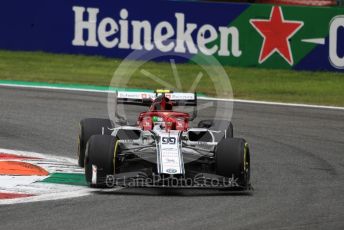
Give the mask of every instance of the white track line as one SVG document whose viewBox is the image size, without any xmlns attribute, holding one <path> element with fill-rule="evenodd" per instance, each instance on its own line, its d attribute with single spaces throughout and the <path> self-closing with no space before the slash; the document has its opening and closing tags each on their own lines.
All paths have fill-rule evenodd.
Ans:
<svg viewBox="0 0 344 230">
<path fill-rule="evenodd" d="M 77 160 L 69 157 L 65 157 L 54 155 L 48 154 L 44 154 L 36 152 L 25 151 L 9 149 L 4 149 L 0 148 L 0 153 L 12 154 L 20 156 L 26 156 L 40 158 L 44 159 L 45 158 L 52 158 L 61 161 L 65 161 L 76 165 L 77 164 Z"/>
<path fill-rule="evenodd" d="M 0 200 L 0 205 L 18 204 L 25 203 L 37 202 L 46 201 L 51 201 L 65 199 L 77 198 L 90 195 L 91 193 L 91 191 L 75 191 L 71 192 L 61 192 L 56 194 L 54 193 L 47 194 L 29 197 L 22 198 L 8 199 Z"/>
<path fill-rule="evenodd" d="M 277 102 L 263 101 L 250 100 L 238 99 L 227 99 L 215 98 L 200 96 L 199 99 L 202 100 L 223 101 L 232 101 L 234 102 L 245 103 L 263 105 L 275 105 L 279 106 L 300 107 L 306 108 L 321 109 L 342 110 L 344 110 L 344 107 L 331 106 L 317 105 L 308 104 L 290 103 Z M 16 88 L 32 88 L 36 89 L 57 90 L 68 91 L 85 92 L 106 93 L 114 93 L 113 91 L 107 90 L 86 89 L 80 88 L 70 88 L 54 86 L 40 86 L 28 85 L 12 84 L 8 84 L 0 83 L 0 87 L 1 86 Z"/>
<path fill-rule="evenodd" d="M 276 105 L 280 106 L 299 107 L 309 108 L 320 109 L 327 109 L 340 110 L 344 110 L 344 107 L 329 106 L 317 105 L 308 104 L 290 103 L 277 102 L 261 101 L 252 100 L 236 99 L 223 99 L 204 97 L 198 97 L 198 99 L 204 100 L 223 101 L 230 101 L 242 103 L 256 104 L 265 105 Z"/>
<path fill-rule="evenodd" d="M 0 83 L 0 86 L 2 86 L 16 88 L 26 88 L 41 89 L 54 90 L 71 91 L 89 92 L 105 93 L 109 93 L 109 90 L 104 90 L 88 89 L 76 88 L 72 88 L 53 86 L 40 86 L 30 85 L 12 84 L 8 84 Z"/>
</svg>

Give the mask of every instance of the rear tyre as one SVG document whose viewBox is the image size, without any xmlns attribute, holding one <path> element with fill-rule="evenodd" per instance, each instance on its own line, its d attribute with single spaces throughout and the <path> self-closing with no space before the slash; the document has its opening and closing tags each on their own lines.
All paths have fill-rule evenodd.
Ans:
<svg viewBox="0 0 344 230">
<path fill-rule="evenodd" d="M 230 138 L 228 139 L 224 139 L 219 142 L 216 151 L 216 172 L 217 174 L 228 178 L 232 178 L 236 180 L 236 182 L 239 186 L 247 189 L 250 185 L 250 154 L 248 145 L 244 139 L 238 138 Z"/>
<path fill-rule="evenodd" d="M 87 144 L 86 150 L 85 161 L 85 175 L 87 183 L 92 187 L 107 187 L 107 175 L 114 175 L 115 163 L 116 163 L 115 158 L 115 154 L 117 138 L 112 136 L 102 135 L 93 135 L 89 140 Z"/>
<path fill-rule="evenodd" d="M 97 135 L 102 134 L 102 130 L 104 127 L 104 135 L 111 135 L 112 130 L 107 129 L 113 127 L 111 120 L 107 119 L 89 118 L 87 119 L 82 119 L 80 123 L 80 127 L 78 139 L 78 164 L 80 167 L 84 167 L 84 163 L 86 146 L 87 142 L 92 135 Z"/>
<path fill-rule="evenodd" d="M 199 122 L 198 127 L 199 128 L 206 128 L 212 130 L 218 131 L 222 131 L 219 136 L 215 134 L 215 136 L 217 140 L 218 141 L 225 137 L 228 138 L 233 138 L 234 134 L 233 128 L 233 124 L 229 121 L 225 120 L 203 120 Z"/>
</svg>

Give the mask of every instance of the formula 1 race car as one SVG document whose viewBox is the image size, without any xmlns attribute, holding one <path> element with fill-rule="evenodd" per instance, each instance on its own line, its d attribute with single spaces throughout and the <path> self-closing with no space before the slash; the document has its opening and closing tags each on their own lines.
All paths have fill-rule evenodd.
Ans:
<svg viewBox="0 0 344 230">
<path fill-rule="evenodd" d="M 80 126 L 78 153 L 78 164 L 85 169 L 86 180 L 91 187 L 110 187 L 114 186 L 133 187 L 168 187 L 189 188 L 233 188 L 241 190 L 250 190 L 250 153 L 248 145 L 244 139 L 238 138 L 233 138 L 233 126 L 230 121 L 222 120 L 203 120 L 198 123 L 198 127 L 190 127 L 190 123 L 197 117 L 197 93 L 174 93 L 168 90 L 158 90 L 152 93 L 128 92 L 116 92 L 115 104 L 145 106 L 149 110 L 139 113 L 136 125 L 129 125 L 124 117 L 116 111 L 116 121 L 108 119 L 88 118 L 81 121 Z M 180 105 L 194 107 L 193 113 L 181 112 L 174 109 Z"/>
</svg>

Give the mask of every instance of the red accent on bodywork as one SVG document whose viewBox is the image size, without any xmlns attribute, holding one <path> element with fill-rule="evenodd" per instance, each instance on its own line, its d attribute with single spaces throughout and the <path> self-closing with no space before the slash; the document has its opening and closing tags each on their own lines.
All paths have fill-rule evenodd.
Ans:
<svg viewBox="0 0 344 230">
<path fill-rule="evenodd" d="M 141 124 L 140 122 L 140 127 L 144 129 L 143 130 L 147 131 L 148 130 L 152 130 L 153 126 L 152 117 L 144 117 L 142 120 Z"/>
<path fill-rule="evenodd" d="M 157 116 L 163 118 L 164 122 L 166 122 L 166 129 L 171 130 L 176 130 L 176 124 L 178 120 L 184 120 L 183 125 L 183 127 L 179 126 L 178 130 L 185 131 L 188 129 L 188 121 L 190 117 L 191 116 L 187 113 L 171 111 L 151 111 L 147 112 L 143 112 L 139 114 L 138 122 L 140 127 L 144 127 L 144 119 L 148 119 L 146 118 L 149 117 L 152 119 L 153 116 Z"/>
<path fill-rule="evenodd" d="M 186 128 L 187 129 L 186 125 L 185 120 L 177 120 L 176 123 L 176 130 L 178 130 L 182 131 Z"/>
</svg>

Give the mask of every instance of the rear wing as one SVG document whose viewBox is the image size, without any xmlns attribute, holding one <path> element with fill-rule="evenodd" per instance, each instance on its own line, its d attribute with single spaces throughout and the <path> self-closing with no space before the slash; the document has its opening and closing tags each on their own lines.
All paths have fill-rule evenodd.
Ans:
<svg viewBox="0 0 344 230">
<path fill-rule="evenodd" d="M 147 92 L 122 92 L 116 91 L 116 104 L 130 104 L 135 105 L 150 106 L 150 105 L 152 101 L 156 96 L 156 94 L 155 93 Z"/>
<path fill-rule="evenodd" d="M 115 114 L 117 121 L 116 123 L 124 124 L 128 124 L 124 116 L 123 116 L 118 113 L 117 104 L 144 106 L 149 107 L 155 99 L 159 96 L 163 94 L 172 101 L 175 106 L 192 106 L 194 107 L 192 115 L 190 120 L 194 120 L 197 116 L 197 93 L 175 93 L 171 91 L 167 90 L 157 90 L 154 92 L 130 92 L 116 91 L 115 96 Z"/>
<path fill-rule="evenodd" d="M 171 100 L 169 101 L 172 101 L 174 105 L 178 106 L 182 105 L 183 106 L 197 106 L 197 94 L 195 93 L 165 93 L 165 96 Z M 157 93 L 157 96 L 161 95 Z"/>
<path fill-rule="evenodd" d="M 174 105 L 179 106 L 197 106 L 197 94 L 195 93 L 175 93 L 170 91 L 166 91 L 162 92 L 158 90 L 154 92 L 116 92 L 116 102 L 119 104 L 130 104 L 135 105 L 150 106 L 153 101 L 159 96 L 163 94 L 172 101 Z"/>
</svg>

